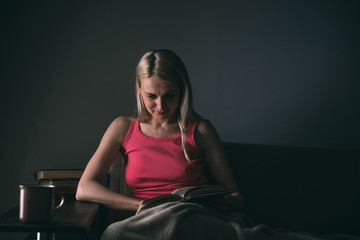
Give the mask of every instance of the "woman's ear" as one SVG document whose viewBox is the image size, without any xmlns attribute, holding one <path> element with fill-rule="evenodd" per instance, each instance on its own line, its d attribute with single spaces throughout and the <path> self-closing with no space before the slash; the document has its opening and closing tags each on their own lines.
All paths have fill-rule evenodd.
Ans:
<svg viewBox="0 0 360 240">
<path fill-rule="evenodd" d="M 137 91 L 141 92 L 140 91 L 141 85 L 140 87 L 141 83 L 140 85 L 140 80 L 136 79 L 136 85 Z"/>
</svg>

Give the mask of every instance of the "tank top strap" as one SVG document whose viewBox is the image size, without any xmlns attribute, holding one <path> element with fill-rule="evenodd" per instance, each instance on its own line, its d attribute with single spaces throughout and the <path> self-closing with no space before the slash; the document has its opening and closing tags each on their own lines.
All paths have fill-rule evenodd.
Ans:
<svg viewBox="0 0 360 240">
<path fill-rule="evenodd" d="M 189 122 L 187 128 L 187 134 L 194 134 L 197 124 L 197 120 L 192 120 L 190 121 Z"/>
<path fill-rule="evenodd" d="M 197 120 L 193 120 L 189 121 L 187 128 L 186 135 L 187 135 L 187 139 L 188 143 L 192 145 L 192 146 L 196 146 L 195 137 L 194 137 L 197 124 Z"/>
<path fill-rule="evenodd" d="M 127 144 L 132 135 L 134 130 L 138 123 L 139 122 L 134 119 L 131 119 L 131 122 L 129 128 L 125 137 L 122 144 L 123 146 Z"/>
</svg>

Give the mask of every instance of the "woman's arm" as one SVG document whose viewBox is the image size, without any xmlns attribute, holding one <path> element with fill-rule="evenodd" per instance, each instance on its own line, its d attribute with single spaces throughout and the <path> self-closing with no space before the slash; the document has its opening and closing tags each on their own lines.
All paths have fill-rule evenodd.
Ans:
<svg viewBox="0 0 360 240">
<path fill-rule="evenodd" d="M 76 199 L 82 201 L 90 201 L 100 203 L 114 209 L 137 210 L 138 206 L 140 205 L 141 199 L 133 198 L 117 193 L 102 185 L 101 182 L 106 175 L 120 149 L 122 143 L 128 130 L 132 118 L 124 117 L 119 117 L 112 122 L 105 133 L 100 143 L 98 148 L 88 163 L 78 185 L 78 188 L 76 194 Z"/>
<path fill-rule="evenodd" d="M 195 137 L 198 145 L 206 161 L 210 174 L 214 180 L 225 188 L 232 192 L 226 199 L 229 205 L 233 205 L 229 208 L 242 209 L 244 203 L 244 199 L 237 186 L 235 181 L 231 170 L 226 158 L 226 155 L 224 150 L 223 145 L 215 129 L 209 121 L 203 120 L 199 120 Z"/>
</svg>

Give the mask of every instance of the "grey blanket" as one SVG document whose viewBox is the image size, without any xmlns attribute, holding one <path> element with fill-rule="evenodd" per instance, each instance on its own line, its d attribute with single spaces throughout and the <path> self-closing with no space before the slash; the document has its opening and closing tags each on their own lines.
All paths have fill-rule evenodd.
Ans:
<svg viewBox="0 0 360 240">
<path fill-rule="evenodd" d="M 343 240 L 360 240 L 360 237 L 342 236 L 333 236 L 321 237 L 304 233 L 284 232 L 276 231 L 265 225 L 252 226 L 251 220 L 240 214 L 229 216 L 225 216 L 200 205 L 191 203 L 167 203 L 162 205 L 149 209 L 139 214 L 122 221 L 111 224 L 103 233 L 102 240 L 108 240 L 112 239 L 121 240 L 190 240 L 199 240 L 203 239 L 210 240 L 318 240 L 322 239 Z"/>
</svg>

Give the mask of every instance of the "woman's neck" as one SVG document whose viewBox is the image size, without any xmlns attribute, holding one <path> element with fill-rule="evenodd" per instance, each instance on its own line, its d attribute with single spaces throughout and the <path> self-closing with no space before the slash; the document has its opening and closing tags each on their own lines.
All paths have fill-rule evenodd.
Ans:
<svg viewBox="0 0 360 240">
<path fill-rule="evenodd" d="M 139 123 L 140 127 L 140 131 L 144 134 L 150 137 L 159 138 L 169 137 L 177 134 L 180 133 L 180 129 L 178 123 L 176 122 L 166 122 L 148 121 L 144 121 L 146 122 L 141 122 Z"/>
</svg>

